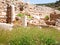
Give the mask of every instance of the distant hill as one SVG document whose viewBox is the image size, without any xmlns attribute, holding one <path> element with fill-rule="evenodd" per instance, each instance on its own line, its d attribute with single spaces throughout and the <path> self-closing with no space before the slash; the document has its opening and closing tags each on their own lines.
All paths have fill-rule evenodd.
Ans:
<svg viewBox="0 0 60 45">
<path fill-rule="evenodd" d="M 58 1 L 54 2 L 56 3 L 52 3 L 42 4 L 36 4 L 36 5 L 40 6 L 38 5 L 43 5 L 47 6 L 60 10 L 60 0 Z"/>
</svg>

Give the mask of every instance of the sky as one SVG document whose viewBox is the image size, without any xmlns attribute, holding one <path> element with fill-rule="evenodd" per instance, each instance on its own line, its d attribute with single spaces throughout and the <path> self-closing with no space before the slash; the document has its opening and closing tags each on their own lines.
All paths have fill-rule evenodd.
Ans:
<svg viewBox="0 0 60 45">
<path fill-rule="evenodd" d="M 39 4 L 50 3 L 58 1 L 58 0 L 25 0 L 25 2 L 28 2 L 29 1 L 29 3 L 34 4 Z"/>
</svg>

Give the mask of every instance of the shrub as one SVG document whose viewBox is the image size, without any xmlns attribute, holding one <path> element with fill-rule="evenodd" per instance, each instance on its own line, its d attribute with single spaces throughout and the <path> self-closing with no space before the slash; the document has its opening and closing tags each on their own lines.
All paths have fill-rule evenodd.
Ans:
<svg viewBox="0 0 60 45">
<path fill-rule="evenodd" d="M 28 16 L 29 19 L 32 19 L 32 16 Z"/>
<path fill-rule="evenodd" d="M 56 40 L 55 40 L 51 38 L 47 38 L 45 42 L 47 45 L 55 45 L 56 44 Z"/>
<path fill-rule="evenodd" d="M 49 16 L 45 16 L 45 19 L 48 20 L 49 20 Z"/>
<path fill-rule="evenodd" d="M 25 15 L 20 13 L 18 14 L 17 15 L 17 16 L 22 17 Z"/>
</svg>

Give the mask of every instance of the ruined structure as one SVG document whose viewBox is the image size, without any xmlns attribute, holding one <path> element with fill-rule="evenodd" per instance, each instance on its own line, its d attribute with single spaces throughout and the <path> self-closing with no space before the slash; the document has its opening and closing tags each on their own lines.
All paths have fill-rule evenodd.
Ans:
<svg viewBox="0 0 60 45">
<path fill-rule="evenodd" d="M 35 25 L 36 23 L 36 25 L 40 23 L 41 21 L 40 22 L 41 18 L 44 18 L 47 14 L 50 18 L 50 13 L 54 12 L 55 10 L 55 9 L 45 6 L 40 6 L 32 5 L 28 3 L 22 2 L 22 0 L 13 0 L 15 1 L 11 0 L 1 0 L 0 3 L 1 7 L 0 5 L 0 22 L 8 22 L 6 23 L 11 22 L 12 17 L 10 17 L 14 14 L 11 15 L 12 12 L 10 12 L 11 10 L 7 8 L 7 2 L 10 6 L 13 5 L 15 6 L 15 14 L 14 15 L 16 15 L 20 13 L 24 14 L 28 16 L 32 16 L 33 17 L 32 20 L 33 20 L 32 23 L 34 22 Z M 30 20 L 29 20 L 30 22 L 32 21 Z M 45 23 L 44 20 L 43 22 Z M 57 10 L 56 12 L 58 12 Z M 14 17 L 16 16 L 12 16 Z M 8 9 L 8 10 L 7 11 L 7 9 Z M 59 12 L 60 14 L 60 11 Z M 9 15 L 9 13 L 10 13 L 10 14 Z M 8 17 L 8 18 L 7 19 L 7 17 Z"/>
<path fill-rule="evenodd" d="M 19 7 L 18 0 L 13 0 L 15 1 L 9 0 L 0 0 L 0 22 L 4 23 L 10 21 L 11 21 L 11 17 L 11 13 L 13 12 L 9 12 L 12 10 L 11 7 L 12 9 L 11 5 L 14 5 L 15 7 L 15 13 L 18 14 L 20 10 L 19 11 L 18 5 Z M 10 6 L 7 5 L 8 3 L 9 5 Z M 9 18 L 10 18 L 9 20 L 8 18 Z M 10 16 L 9 16 L 9 15 L 10 15 Z"/>
<path fill-rule="evenodd" d="M 56 14 L 56 12 L 52 13 L 50 15 L 50 21 L 53 20 L 57 21 L 55 20 L 60 19 L 60 14 Z"/>
</svg>

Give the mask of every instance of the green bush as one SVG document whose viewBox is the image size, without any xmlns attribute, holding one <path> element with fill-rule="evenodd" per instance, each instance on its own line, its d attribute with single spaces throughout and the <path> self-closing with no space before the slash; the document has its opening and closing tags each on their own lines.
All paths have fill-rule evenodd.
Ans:
<svg viewBox="0 0 60 45">
<path fill-rule="evenodd" d="M 46 44 L 49 45 L 55 45 L 56 43 L 56 41 L 55 40 L 51 38 L 47 38 L 45 41 Z"/>
<path fill-rule="evenodd" d="M 17 15 L 17 16 L 22 17 L 25 15 L 20 13 L 18 14 Z"/>
<path fill-rule="evenodd" d="M 48 20 L 49 18 L 49 16 L 45 16 L 45 19 Z"/>
<path fill-rule="evenodd" d="M 32 19 L 32 16 L 28 16 L 29 19 Z"/>
</svg>

